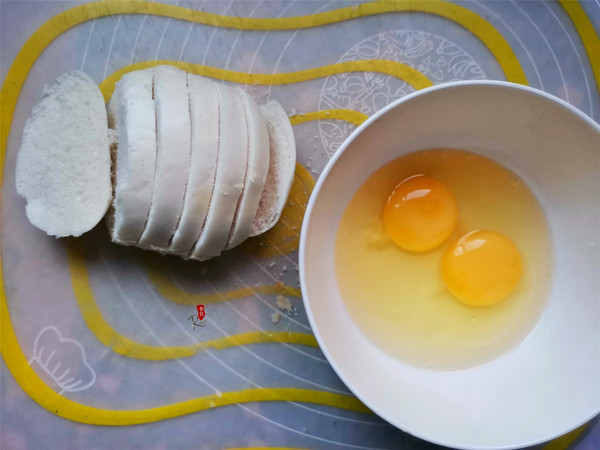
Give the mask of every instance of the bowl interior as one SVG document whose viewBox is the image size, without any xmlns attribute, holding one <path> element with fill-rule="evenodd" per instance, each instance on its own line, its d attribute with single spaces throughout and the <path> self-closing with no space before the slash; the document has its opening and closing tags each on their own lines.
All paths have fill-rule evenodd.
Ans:
<svg viewBox="0 0 600 450">
<path fill-rule="evenodd" d="M 417 436 L 444 445 L 463 448 L 515 447 L 534 444 L 562 434 L 590 419 L 600 411 L 600 317 L 599 252 L 600 204 L 598 195 L 600 174 L 600 127 L 567 104 L 535 90 L 501 82 L 448 84 L 416 93 L 393 103 L 368 121 L 342 145 L 321 176 L 311 199 L 302 231 L 300 265 L 303 296 L 313 330 L 324 352 L 336 371 L 352 391 L 375 412 L 396 426 Z M 546 214 L 552 238 L 555 267 L 550 298 L 538 325 L 518 347 L 490 363 L 460 371 L 438 372 L 416 368 L 391 357 L 374 346 L 360 331 L 346 310 L 338 289 L 334 269 L 334 247 L 337 228 L 345 207 L 356 190 L 373 172 L 388 162 L 406 153 L 436 147 L 448 147 L 471 151 L 495 160 L 519 175 L 536 195 Z"/>
</svg>

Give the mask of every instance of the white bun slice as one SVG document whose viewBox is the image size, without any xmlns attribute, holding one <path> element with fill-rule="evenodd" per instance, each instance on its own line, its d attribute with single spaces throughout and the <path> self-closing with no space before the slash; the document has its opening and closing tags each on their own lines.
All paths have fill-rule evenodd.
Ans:
<svg viewBox="0 0 600 450">
<path fill-rule="evenodd" d="M 204 260 L 218 255 L 225 249 L 239 199 L 243 188 L 247 162 L 248 135 L 242 100 L 238 92 L 233 88 L 219 84 L 217 88 L 219 99 L 219 145 L 217 167 L 214 188 L 210 203 L 207 217 L 199 238 L 190 257 L 196 259 Z"/>
<path fill-rule="evenodd" d="M 268 174 L 270 157 L 269 150 L 269 136 L 265 119 L 257 103 L 242 89 L 238 88 L 238 92 L 242 98 L 248 131 L 248 160 L 244 185 L 226 248 L 235 247 L 249 237 L 250 231 L 255 218 Z"/>
<path fill-rule="evenodd" d="M 155 67 L 154 78 L 154 93 L 156 116 L 157 152 L 152 201 L 146 226 L 138 244 L 142 247 L 162 251 L 167 251 L 182 213 L 190 163 L 191 135 L 189 104 L 187 84 L 187 73 L 171 66 L 164 65 Z"/>
<path fill-rule="evenodd" d="M 136 244 L 142 235 L 151 205 L 157 154 L 155 104 L 152 97 L 154 68 L 126 73 L 118 83 L 108 108 L 109 116 L 109 124 L 113 124 L 118 134 L 118 147 L 116 169 L 115 195 L 109 225 L 112 241 L 122 244 Z"/>
<path fill-rule="evenodd" d="M 52 86 L 45 88 L 41 100 L 34 108 L 31 116 L 26 122 L 16 165 L 16 190 L 27 201 L 26 214 L 32 224 L 49 234 L 57 237 L 78 236 L 92 229 L 104 216 L 109 206 L 112 195 L 110 172 L 111 163 L 107 127 L 106 107 L 101 93 L 94 81 L 82 72 L 75 71 L 62 74 Z"/>
<path fill-rule="evenodd" d="M 184 255 L 189 255 L 199 237 L 207 215 L 215 181 L 219 143 L 219 108 L 217 92 L 217 84 L 212 80 L 188 73 L 189 106 L 191 117 L 191 162 L 182 215 L 168 252 Z"/>
<path fill-rule="evenodd" d="M 271 101 L 265 105 L 261 106 L 261 110 L 266 120 L 269 135 L 270 147 L 270 165 L 265 185 L 256 215 L 253 222 L 249 235 L 254 236 L 264 233 L 275 225 L 279 219 L 283 211 L 293 182 L 296 162 L 296 149 L 295 140 L 291 124 L 285 112 L 279 103 L 275 101 Z"/>
</svg>

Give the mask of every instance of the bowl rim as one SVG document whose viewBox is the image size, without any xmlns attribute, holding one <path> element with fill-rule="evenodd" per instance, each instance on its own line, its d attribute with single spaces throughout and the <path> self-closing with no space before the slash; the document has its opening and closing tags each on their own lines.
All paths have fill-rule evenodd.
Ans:
<svg viewBox="0 0 600 450">
<path fill-rule="evenodd" d="M 408 94 L 390 103 L 372 115 L 354 130 L 337 149 L 326 164 L 317 181 L 309 199 L 301 227 L 299 247 L 299 276 L 303 302 L 311 328 L 321 350 L 337 375 L 354 395 L 370 409 L 387 422 L 405 432 L 419 438 L 435 444 L 469 450 L 495 449 L 504 450 L 534 446 L 560 437 L 574 430 L 587 423 L 600 414 L 600 408 L 582 421 L 572 426 L 548 436 L 517 444 L 490 447 L 470 446 L 463 443 L 439 440 L 432 436 L 428 436 L 422 433 L 415 433 L 408 429 L 403 427 L 390 417 L 377 411 L 373 404 L 361 394 L 357 388 L 350 383 L 344 373 L 338 368 L 323 339 L 316 324 L 310 304 L 307 298 L 307 293 L 305 273 L 305 258 L 308 223 L 310 221 L 317 198 L 327 177 L 342 155 L 359 134 L 381 117 L 401 104 L 414 98 L 436 91 L 468 86 L 485 86 L 502 87 L 530 93 L 547 99 L 566 109 L 580 118 L 600 134 L 600 124 L 596 123 L 593 119 L 573 105 L 558 97 L 533 87 L 505 81 L 493 80 L 461 80 L 428 87 Z"/>
</svg>

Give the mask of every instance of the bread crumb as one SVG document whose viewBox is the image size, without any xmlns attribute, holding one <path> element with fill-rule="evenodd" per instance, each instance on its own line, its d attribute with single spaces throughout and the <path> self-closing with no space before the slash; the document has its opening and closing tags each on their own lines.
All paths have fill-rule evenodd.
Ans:
<svg viewBox="0 0 600 450">
<path fill-rule="evenodd" d="M 282 267 L 282 271 L 285 272 L 287 271 L 287 265 L 285 265 Z"/>
<path fill-rule="evenodd" d="M 292 307 L 291 303 L 288 298 L 282 295 L 278 295 L 276 298 L 276 303 L 278 307 L 282 310 L 284 310 L 291 314 L 292 311 Z"/>
<path fill-rule="evenodd" d="M 271 313 L 271 319 L 274 324 L 275 324 L 279 323 L 281 316 L 282 315 L 278 312 L 273 312 L 275 313 Z"/>
<path fill-rule="evenodd" d="M 271 268 L 273 268 L 274 267 L 276 263 L 274 262 L 270 262 L 268 267 Z"/>
<path fill-rule="evenodd" d="M 119 140 L 119 136 L 117 131 L 113 129 L 109 128 L 108 131 L 108 136 L 109 146 L 116 145 L 118 144 Z"/>
</svg>

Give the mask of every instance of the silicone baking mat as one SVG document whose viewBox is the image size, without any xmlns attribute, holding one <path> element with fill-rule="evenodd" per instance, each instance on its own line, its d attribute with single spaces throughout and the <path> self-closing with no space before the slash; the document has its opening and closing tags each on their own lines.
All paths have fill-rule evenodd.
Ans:
<svg viewBox="0 0 600 450">
<path fill-rule="evenodd" d="M 324 165 L 345 138 L 370 115 L 393 100 L 424 87 L 455 80 L 488 79 L 506 80 L 536 87 L 568 101 L 599 122 L 600 118 L 600 4 L 594 1 L 356 2 L 324 1 L 221 1 L 162 3 L 135 1 L 110 1 L 91 3 L 43 1 L 1 1 L 2 149 L 2 307 L 1 448 L 147 448 L 151 449 L 261 447 L 329 448 L 433 448 L 385 423 L 359 402 L 339 380 L 320 351 L 309 327 L 299 290 L 297 253 L 300 227 L 307 199 Z M 25 121 L 45 85 L 67 70 L 83 70 L 97 82 L 107 100 L 122 73 L 158 64 L 168 64 L 246 88 L 260 103 L 276 98 L 288 112 L 296 134 L 298 161 L 294 183 L 282 220 L 273 230 L 208 263 L 189 262 L 112 244 L 103 223 L 81 238 L 54 240 L 29 224 L 14 185 L 15 160 Z M 597 420 L 549 444 L 549 448 L 599 448 L 600 430 Z M 197 305 L 204 305 L 204 326 L 198 326 Z"/>
</svg>

